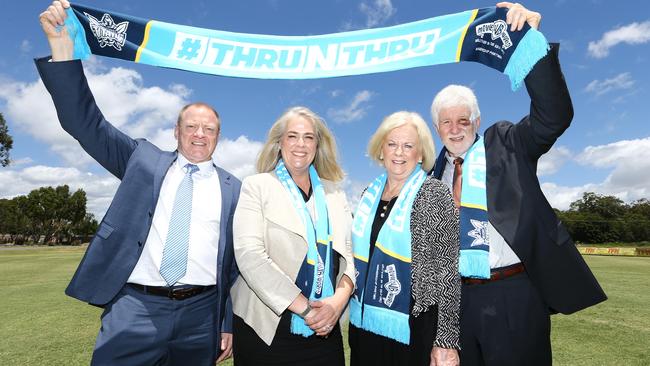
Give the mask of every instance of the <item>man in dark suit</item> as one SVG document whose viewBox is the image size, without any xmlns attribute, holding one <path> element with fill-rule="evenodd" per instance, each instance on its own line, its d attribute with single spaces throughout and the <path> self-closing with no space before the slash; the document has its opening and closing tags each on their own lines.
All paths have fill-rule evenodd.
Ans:
<svg viewBox="0 0 650 366">
<path fill-rule="evenodd" d="M 451 84 L 436 95 L 431 108 L 434 125 L 444 145 L 433 171 L 434 176 L 446 183 L 452 191 L 461 215 L 461 235 L 468 238 L 467 253 L 474 254 L 482 247 L 488 252 L 479 257 L 467 259 L 468 268 L 475 264 L 486 265 L 482 275 L 470 270 L 463 274 L 461 311 L 461 363 L 467 365 L 550 365 L 552 361 L 550 339 L 550 314 L 557 312 L 569 314 L 605 300 L 606 296 L 577 250 L 567 232 L 542 193 L 536 173 L 538 159 L 548 151 L 570 124 L 573 114 L 569 93 L 559 65 L 557 45 L 553 45 L 548 54 L 536 64 L 524 81 L 531 99 L 530 114 L 517 123 L 501 121 L 488 128 L 483 138 L 479 137 L 480 113 L 476 99 L 470 88 Z M 513 30 L 521 30 L 525 22 L 536 29 L 542 16 L 517 4 L 499 2 L 498 7 L 508 7 L 507 22 Z M 486 201 L 487 221 L 467 220 L 470 225 L 463 229 L 464 215 L 471 219 L 476 213 L 476 205 L 467 204 L 465 193 L 473 184 Z M 461 264 L 463 260 L 463 239 L 461 239 Z"/>
<path fill-rule="evenodd" d="M 192 103 L 181 110 L 174 132 L 178 145 L 176 152 L 162 151 L 146 140 L 130 138 L 107 122 L 96 105 L 79 61 L 71 60 L 74 47 L 64 28 L 56 29 L 63 24 L 69 3 L 63 0 L 54 2 L 39 18 L 51 48 L 53 58 L 36 60 L 36 64 L 42 80 L 52 97 L 62 127 L 78 141 L 86 152 L 121 181 L 115 196 L 66 291 L 68 295 L 104 308 L 102 323 L 93 353 L 92 364 L 119 365 L 208 365 L 231 356 L 231 328 L 232 314 L 229 291 L 237 272 L 232 249 L 232 219 L 239 195 L 240 181 L 211 162 L 220 131 L 219 114 L 205 103 Z"/>
</svg>

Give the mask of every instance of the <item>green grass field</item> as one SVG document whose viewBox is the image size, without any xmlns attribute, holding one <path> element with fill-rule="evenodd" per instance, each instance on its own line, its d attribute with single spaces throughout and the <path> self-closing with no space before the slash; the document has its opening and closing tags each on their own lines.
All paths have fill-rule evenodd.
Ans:
<svg viewBox="0 0 650 366">
<path fill-rule="evenodd" d="M 83 248 L 33 248 L 27 249 L 0 249 L 0 276 L 3 280 L 0 289 L 0 364 L 5 365 L 88 365 L 94 341 L 99 325 L 100 309 L 88 305 L 65 296 L 63 292 L 83 253 Z M 570 316 L 557 315 L 553 317 L 552 335 L 555 365 L 650 365 L 650 258 L 589 256 L 585 258 L 609 296 L 609 300 L 604 303 Z"/>
</svg>

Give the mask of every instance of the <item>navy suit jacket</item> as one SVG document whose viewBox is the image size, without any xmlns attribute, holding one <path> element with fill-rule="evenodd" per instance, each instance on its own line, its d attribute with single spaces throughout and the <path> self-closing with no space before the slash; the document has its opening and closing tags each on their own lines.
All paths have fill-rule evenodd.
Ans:
<svg viewBox="0 0 650 366">
<path fill-rule="evenodd" d="M 487 129 L 484 136 L 486 152 L 488 219 L 522 261 L 531 280 L 552 312 L 572 313 L 605 300 L 606 296 L 576 248 L 565 227 L 559 220 L 542 192 L 537 176 L 537 163 L 540 157 L 549 150 L 555 142 L 569 126 L 574 114 L 569 92 L 562 74 L 558 58 L 558 45 L 553 45 L 549 53 L 537 63 L 525 80 L 527 90 L 531 98 L 530 114 L 515 124 L 505 121 L 498 122 Z M 437 160 L 432 174 L 441 179 L 446 163 L 444 148 Z"/>
<path fill-rule="evenodd" d="M 177 152 L 162 151 L 146 140 L 131 138 L 107 122 L 96 104 L 88 85 L 80 61 L 49 62 L 45 59 L 38 59 L 36 65 L 43 83 L 51 95 L 62 127 L 79 142 L 85 151 L 121 181 L 113 200 L 66 290 L 67 295 L 97 306 L 103 306 L 112 300 L 126 283 L 140 256 L 150 228 L 164 177 L 177 156 Z M 223 324 L 217 324 L 218 332 L 231 332 L 232 313 L 229 295 L 231 285 L 238 273 L 234 259 L 232 243 L 232 221 L 240 190 L 240 181 L 225 170 L 217 167 L 221 190 L 222 205 L 220 234 L 218 246 L 217 273 L 217 286 L 218 294 L 217 313 Z"/>
</svg>

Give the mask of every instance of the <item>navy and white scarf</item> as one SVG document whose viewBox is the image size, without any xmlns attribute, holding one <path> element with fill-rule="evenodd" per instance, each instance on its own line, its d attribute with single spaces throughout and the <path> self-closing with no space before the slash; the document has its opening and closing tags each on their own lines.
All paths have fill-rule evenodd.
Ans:
<svg viewBox="0 0 650 366">
<path fill-rule="evenodd" d="M 332 245 L 331 228 L 328 214 L 324 189 L 315 168 L 311 165 L 309 169 L 310 179 L 314 196 L 315 210 L 315 223 L 313 221 L 302 195 L 286 168 L 285 163 L 281 159 L 276 166 L 275 172 L 280 181 L 291 197 L 292 202 L 306 229 L 308 249 L 307 254 L 300 269 L 295 283 L 301 289 L 301 293 L 311 301 L 329 297 L 333 295 L 334 291 L 331 274 L 332 263 Z M 313 335 L 313 330 L 308 327 L 300 316 L 292 313 L 291 326 L 291 332 L 306 337 Z"/>
<path fill-rule="evenodd" d="M 400 191 L 399 196 L 387 219 L 378 234 L 372 258 L 368 258 L 369 254 L 372 225 L 387 178 L 385 173 L 378 177 L 368 186 L 359 203 L 354 218 L 352 232 L 353 249 L 357 280 L 357 286 L 350 302 L 350 322 L 357 327 L 398 341 L 404 344 L 410 343 L 409 312 L 411 297 L 411 239 L 410 222 L 412 207 L 417 193 L 427 176 L 419 163 Z"/>
</svg>

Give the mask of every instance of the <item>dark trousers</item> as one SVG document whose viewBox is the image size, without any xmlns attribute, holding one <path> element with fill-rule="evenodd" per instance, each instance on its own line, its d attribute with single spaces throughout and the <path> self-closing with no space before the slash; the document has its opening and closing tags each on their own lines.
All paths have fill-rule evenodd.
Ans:
<svg viewBox="0 0 650 366">
<path fill-rule="evenodd" d="M 235 314 L 233 318 L 233 348 L 234 366 L 321 366 L 345 366 L 345 360 L 341 333 L 338 321 L 327 338 L 314 335 L 306 338 L 302 336 L 290 333 L 291 312 L 285 311 L 281 318 L 271 345 L 267 345 L 245 321 Z"/>
<path fill-rule="evenodd" d="M 184 300 L 172 300 L 166 297 L 147 294 L 126 285 L 115 298 L 105 308 L 101 318 L 101 327 L 96 342 L 91 365 L 214 365 L 217 348 L 217 313 L 217 290 L 213 289 Z"/>
<path fill-rule="evenodd" d="M 437 305 L 433 305 L 417 317 L 409 315 L 410 344 L 406 345 L 392 339 L 358 328 L 350 323 L 349 328 L 350 366 L 357 366 L 430 366 L 430 356 L 436 336 L 438 315 Z"/>
<path fill-rule="evenodd" d="M 460 342 L 461 346 L 460 357 L 461 365 L 466 366 L 483 365 L 487 366 L 530 365 L 551 365 L 552 361 L 550 338 L 550 312 L 525 272 L 512 277 L 484 284 L 463 284 L 462 289 L 460 329 Z"/>
</svg>

